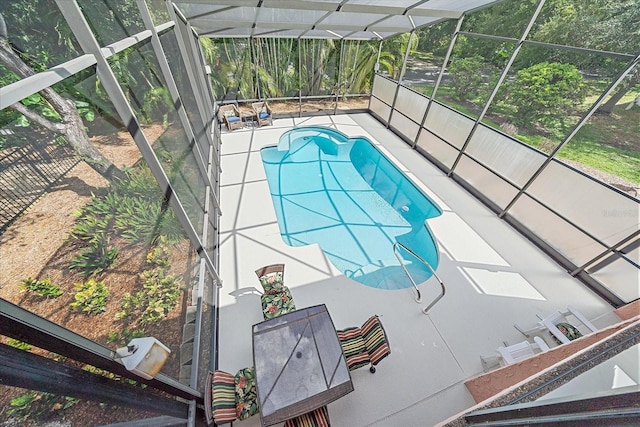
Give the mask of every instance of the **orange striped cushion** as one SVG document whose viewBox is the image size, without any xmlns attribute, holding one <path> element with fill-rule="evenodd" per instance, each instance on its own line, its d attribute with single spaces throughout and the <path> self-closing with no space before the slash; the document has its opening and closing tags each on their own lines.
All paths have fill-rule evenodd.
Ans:
<svg viewBox="0 0 640 427">
<path fill-rule="evenodd" d="M 218 424 L 226 423 L 236 420 L 236 414 L 235 381 L 234 375 L 220 370 L 214 372 L 212 384 L 212 405 L 214 421 Z"/>
<path fill-rule="evenodd" d="M 283 427 L 330 427 L 327 405 L 315 410 L 292 419 L 286 421 Z"/>
<path fill-rule="evenodd" d="M 374 315 L 367 320 L 362 326 L 362 333 L 369 355 L 372 365 L 376 365 L 383 359 L 391 353 L 386 334 L 378 317 L 379 316 Z"/>
</svg>

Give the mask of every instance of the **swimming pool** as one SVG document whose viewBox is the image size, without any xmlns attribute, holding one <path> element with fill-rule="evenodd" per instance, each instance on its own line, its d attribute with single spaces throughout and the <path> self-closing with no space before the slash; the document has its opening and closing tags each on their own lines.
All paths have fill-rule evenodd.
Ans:
<svg viewBox="0 0 640 427">
<path fill-rule="evenodd" d="M 428 267 L 400 247 L 394 252 L 394 243 L 398 242 L 408 248 L 436 269 L 439 259 L 436 243 L 426 223 L 427 219 L 440 215 L 442 211 L 365 137 L 349 138 L 337 130 L 323 127 L 298 127 L 282 135 L 277 146 L 263 147 L 261 154 L 282 238 L 289 246 L 301 246 L 317 243 L 335 267 L 351 279 L 371 287 L 386 289 L 402 289 L 412 286 L 397 257 L 401 259 L 418 285 L 433 275 Z"/>
</svg>

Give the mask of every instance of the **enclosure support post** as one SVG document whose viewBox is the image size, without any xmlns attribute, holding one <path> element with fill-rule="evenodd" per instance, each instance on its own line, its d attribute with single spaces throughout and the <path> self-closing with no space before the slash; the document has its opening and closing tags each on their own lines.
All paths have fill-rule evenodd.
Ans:
<svg viewBox="0 0 640 427">
<path fill-rule="evenodd" d="M 464 14 L 459 18 L 451 40 L 442 65 L 430 97 L 417 133 L 412 148 L 415 148 L 425 125 L 429 112 L 445 71 L 455 44 L 459 35 L 464 18 Z"/>
<path fill-rule="evenodd" d="M 398 80 L 394 97 L 392 104 L 387 122 L 387 128 L 391 127 L 390 126 L 391 119 L 395 110 L 398 95 L 402 85 L 402 80 L 404 76 L 406 69 L 406 64 L 408 59 L 415 30 L 412 30 L 410 33 L 406 50 L 400 74 Z"/>
</svg>

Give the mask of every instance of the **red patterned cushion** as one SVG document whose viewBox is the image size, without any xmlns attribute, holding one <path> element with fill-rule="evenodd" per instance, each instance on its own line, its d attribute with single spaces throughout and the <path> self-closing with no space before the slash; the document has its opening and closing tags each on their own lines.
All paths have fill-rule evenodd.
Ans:
<svg viewBox="0 0 640 427">
<path fill-rule="evenodd" d="M 390 349 L 385 331 L 377 315 L 374 315 L 367 320 L 362 326 L 362 333 L 371 361 L 372 365 L 376 365 L 383 359 L 390 354 Z"/>
<path fill-rule="evenodd" d="M 276 293 L 264 293 L 261 297 L 261 301 L 264 319 L 267 320 L 296 310 L 295 304 L 289 288 L 283 287 L 283 291 Z"/>
<path fill-rule="evenodd" d="M 342 347 L 349 370 L 354 370 L 365 366 L 370 363 L 370 357 L 362 335 L 361 328 L 356 327 L 352 327 L 337 332 L 338 338 Z"/>
<path fill-rule="evenodd" d="M 237 418 L 240 420 L 244 420 L 254 415 L 258 412 L 257 394 L 256 390 L 255 371 L 254 367 L 252 366 L 238 371 L 235 376 L 236 411 Z"/>
<path fill-rule="evenodd" d="M 284 288 L 284 280 L 282 272 L 277 272 L 265 275 L 260 277 L 259 280 L 263 288 L 265 293 L 273 293 L 275 294 L 283 292 Z"/>
<path fill-rule="evenodd" d="M 330 427 L 329 417 L 328 412 L 327 406 L 324 406 L 315 410 L 292 419 L 286 421 L 283 427 Z"/>
</svg>

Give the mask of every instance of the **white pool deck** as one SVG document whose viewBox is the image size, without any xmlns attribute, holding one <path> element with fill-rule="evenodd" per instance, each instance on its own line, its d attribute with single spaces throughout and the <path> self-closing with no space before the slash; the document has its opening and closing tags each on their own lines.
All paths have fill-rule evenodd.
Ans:
<svg viewBox="0 0 640 427">
<path fill-rule="evenodd" d="M 274 120 L 273 126 L 223 132 L 222 147 L 220 250 L 220 273 L 223 283 L 220 294 L 219 368 L 231 372 L 252 365 L 251 327 L 262 320 L 259 294 L 250 290 L 261 288 L 253 270 L 268 264 L 285 263 L 285 284 L 290 288 L 297 307 L 326 304 L 336 327 L 358 326 L 372 314 L 380 315 L 390 342 L 392 354 L 380 363 L 374 375 L 365 368 L 351 372 L 355 391 L 328 405 L 333 427 L 431 427 L 476 404 L 464 385 L 465 380 L 482 372 L 481 355 L 492 355 L 504 341 L 513 344 L 524 340 L 512 325 L 533 326 L 540 316 L 573 305 L 599 328 L 619 322 L 611 306 L 585 287 L 458 185 L 408 146 L 372 116 L 361 114 Z M 436 202 L 444 212 L 441 216 L 427 221 L 439 244 L 440 260 L 437 273 L 446 285 L 446 295 L 426 315 L 420 310 L 439 294 L 440 287 L 433 278 L 422 284 L 423 303 L 416 303 L 411 290 L 377 290 L 348 279 L 333 267 L 317 245 L 296 248 L 287 246 L 281 238 L 260 155 L 262 146 L 277 144 L 280 135 L 293 126 L 324 125 L 333 127 L 350 136 L 367 136 Z M 260 426 L 259 415 L 233 424 L 239 426 Z"/>
</svg>

